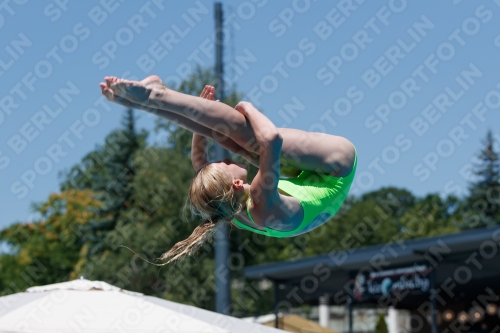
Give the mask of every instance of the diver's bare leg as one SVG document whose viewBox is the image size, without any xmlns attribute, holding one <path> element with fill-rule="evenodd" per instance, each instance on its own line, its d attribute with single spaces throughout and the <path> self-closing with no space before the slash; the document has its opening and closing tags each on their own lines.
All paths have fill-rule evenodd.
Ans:
<svg viewBox="0 0 500 333">
<path fill-rule="evenodd" d="M 155 76 L 151 76 L 141 81 L 132 81 L 109 77 L 105 78 L 106 83 L 113 91 L 116 95 L 132 102 L 146 106 L 153 109 L 163 110 L 180 115 L 222 134 L 230 138 L 248 151 L 255 152 L 259 152 L 253 129 L 250 124 L 244 116 L 226 104 L 205 99 L 185 94 L 166 88 L 159 77 Z M 160 113 L 158 115 L 164 117 Z"/>
</svg>

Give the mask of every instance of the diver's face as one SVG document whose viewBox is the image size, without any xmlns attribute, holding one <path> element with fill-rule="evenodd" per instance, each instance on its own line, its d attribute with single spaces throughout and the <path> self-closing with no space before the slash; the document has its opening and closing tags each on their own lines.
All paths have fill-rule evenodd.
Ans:
<svg viewBox="0 0 500 333">
<path fill-rule="evenodd" d="M 223 160 L 218 162 L 214 162 L 213 164 L 217 167 L 232 175 L 234 179 L 240 179 L 244 182 L 247 183 L 247 176 L 248 174 L 247 165 L 243 163 L 237 163 L 227 158 Z"/>
</svg>

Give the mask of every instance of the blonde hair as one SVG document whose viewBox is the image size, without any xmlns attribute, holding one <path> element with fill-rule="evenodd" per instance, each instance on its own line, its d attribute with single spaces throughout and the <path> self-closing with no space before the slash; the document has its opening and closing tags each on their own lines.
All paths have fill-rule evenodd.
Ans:
<svg viewBox="0 0 500 333">
<path fill-rule="evenodd" d="M 227 223 L 232 220 L 242 210 L 243 206 L 236 197 L 233 187 L 233 177 L 228 173 L 212 164 L 208 164 L 199 170 L 193 180 L 189 190 L 190 208 L 193 215 L 203 218 L 203 223 L 194 229 L 191 235 L 186 239 L 177 243 L 167 252 L 157 259 L 161 259 L 172 258 L 165 265 L 185 255 L 191 255 L 197 251 L 206 240 L 212 237 L 219 223 Z"/>
</svg>

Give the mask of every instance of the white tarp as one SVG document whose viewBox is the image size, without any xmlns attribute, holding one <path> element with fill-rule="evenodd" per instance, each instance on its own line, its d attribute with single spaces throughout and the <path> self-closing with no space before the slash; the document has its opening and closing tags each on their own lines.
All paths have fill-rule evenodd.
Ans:
<svg viewBox="0 0 500 333">
<path fill-rule="evenodd" d="M 207 332 L 220 333 L 234 332 L 249 333 L 278 333 L 283 331 L 244 321 L 239 319 L 190 306 L 172 302 L 158 298 L 124 290 L 100 281 L 90 281 L 82 279 L 68 282 L 29 288 L 26 292 L 0 297 L 0 333 L 36 332 L 41 333 L 91 333 L 128 332 L 144 333 L 148 332 L 163 333 L 175 332 L 180 333 Z"/>
</svg>

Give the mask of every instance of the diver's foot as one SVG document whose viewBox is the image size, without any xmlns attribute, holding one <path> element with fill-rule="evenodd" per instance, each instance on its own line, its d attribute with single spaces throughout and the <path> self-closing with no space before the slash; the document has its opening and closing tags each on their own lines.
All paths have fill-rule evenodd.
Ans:
<svg viewBox="0 0 500 333">
<path fill-rule="evenodd" d="M 153 96 L 157 97 L 162 95 L 167 90 L 158 76 L 153 75 L 148 77 L 141 81 L 135 81 L 122 79 L 114 77 L 105 77 L 106 85 L 113 91 L 114 95 L 119 96 L 135 103 L 148 104 L 150 97 Z"/>
<path fill-rule="evenodd" d="M 108 87 L 106 83 L 100 83 L 99 85 L 101 88 L 102 93 L 108 100 L 116 103 L 125 107 L 134 109 L 141 110 L 154 114 L 157 114 L 158 110 L 144 105 L 132 102 L 131 101 L 119 96 L 114 94 L 113 90 Z"/>
</svg>

